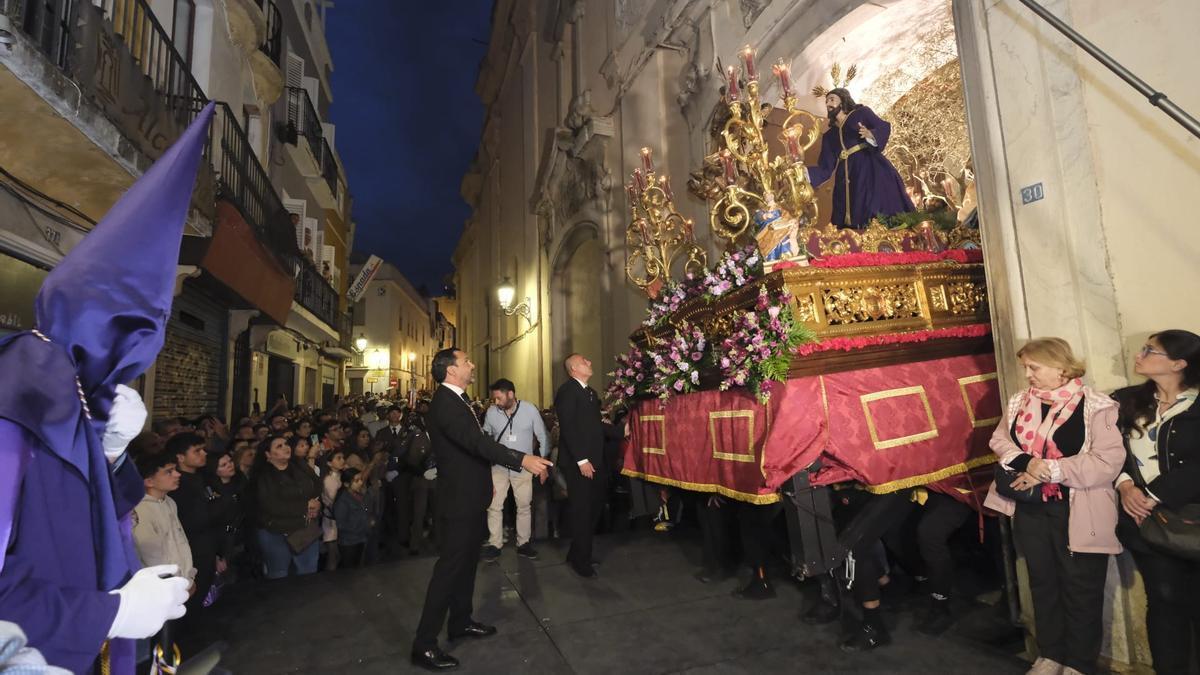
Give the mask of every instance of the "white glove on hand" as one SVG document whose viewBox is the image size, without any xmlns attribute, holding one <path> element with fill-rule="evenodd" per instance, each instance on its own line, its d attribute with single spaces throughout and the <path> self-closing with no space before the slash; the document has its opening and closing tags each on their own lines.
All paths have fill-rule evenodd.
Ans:
<svg viewBox="0 0 1200 675">
<path fill-rule="evenodd" d="M 141 639 L 150 637 L 159 632 L 166 621 L 182 617 L 186 611 L 184 604 L 188 598 L 188 589 L 191 583 L 187 578 L 176 576 L 179 570 L 177 565 L 171 564 L 144 568 L 136 572 L 124 586 L 110 593 L 120 595 L 120 603 L 118 612 L 108 633 L 109 638 Z M 164 579 L 159 575 L 173 575 Z"/>
<path fill-rule="evenodd" d="M 102 441 L 103 449 L 109 462 L 115 461 L 125 450 L 128 445 L 143 429 L 147 415 L 146 407 L 136 391 L 124 385 L 116 385 L 116 392 Z"/>
</svg>

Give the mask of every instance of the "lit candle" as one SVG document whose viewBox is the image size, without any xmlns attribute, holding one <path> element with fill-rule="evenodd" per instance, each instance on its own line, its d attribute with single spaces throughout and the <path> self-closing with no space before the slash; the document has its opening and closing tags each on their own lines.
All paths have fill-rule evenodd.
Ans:
<svg viewBox="0 0 1200 675">
<path fill-rule="evenodd" d="M 665 176 L 661 176 L 658 180 L 660 188 L 663 190 L 668 200 L 673 202 L 674 198 L 672 190 L 669 182 Z"/>
<path fill-rule="evenodd" d="M 652 161 L 651 149 L 647 147 L 643 147 L 640 152 L 641 152 L 642 167 L 645 173 L 649 174 L 654 172 Z"/>
<path fill-rule="evenodd" d="M 641 169 L 635 169 L 633 172 L 633 180 L 638 192 L 643 192 L 646 188 L 645 180 Z"/>
<path fill-rule="evenodd" d="M 790 79 L 790 68 L 781 60 L 774 65 L 772 70 L 779 80 L 781 85 L 782 93 L 785 99 L 793 95 Z"/>
<path fill-rule="evenodd" d="M 636 205 L 638 198 L 638 193 L 634 185 L 632 183 L 627 186 L 627 190 L 631 205 Z"/>
<path fill-rule="evenodd" d="M 727 96 L 729 101 L 737 101 L 740 97 L 740 91 L 738 85 L 737 72 L 733 66 L 729 66 L 727 69 L 727 78 L 728 82 L 727 89 Z"/>
<path fill-rule="evenodd" d="M 724 169 L 724 176 L 727 183 L 732 184 L 736 182 L 736 169 L 732 155 L 726 150 L 721 153 L 721 159 Z"/>
<path fill-rule="evenodd" d="M 694 235 L 694 223 L 692 219 L 685 219 L 683 225 L 684 233 L 687 240 L 692 240 Z"/>
<path fill-rule="evenodd" d="M 740 53 L 743 63 L 747 80 L 749 81 L 758 80 L 755 68 L 754 59 L 755 52 L 750 46 L 746 46 Z"/>
</svg>

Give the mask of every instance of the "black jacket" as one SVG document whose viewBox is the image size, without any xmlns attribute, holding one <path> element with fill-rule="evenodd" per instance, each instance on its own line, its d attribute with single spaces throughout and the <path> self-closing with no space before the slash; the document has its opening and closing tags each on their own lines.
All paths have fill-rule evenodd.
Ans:
<svg viewBox="0 0 1200 675">
<path fill-rule="evenodd" d="M 448 387 L 438 386 L 433 396 L 426 419 L 428 434 L 438 470 L 436 508 L 441 517 L 482 517 L 491 502 L 493 489 L 490 466 L 497 464 L 513 470 L 520 470 L 523 454 L 499 444 L 483 432 L 471 407 Z"/>
<path fill-rule="evenodd" d="M 604 470 L 604 446 L 606 437 L 616 437 L 619 433 L 611 426 L 602 421 L 599 395 L 590 387 L 583 387 L 575 378 L 569 378 L 557 391 L 554 401 L 554 405 L 559 424 L 559 467 L 566 472 L 578 472 L 578 463 L 587 459 L 597 471 Z"/>
<path fill-rule="evenodd" d="M 220 540 L 219 535 L 224 529 L 219 510 L 215 502 L 215 496 L 209 488 L 203 474 L 180 472 L 179 487 L 170 495 L 177 505 L 177 513 L 191 549 L 194 563 L 197 569 L 207 569 L 215 558 Z"/>
<path fill-rule="evenodd" d="M 270 463 L 264 463 L 256 471 L 252 480 L 252 497 L 256 526 L 272 532 L 287 535 L 305 528 L 308 502 L 321 494 L 321 483 L 306 463 L 291 461 L 282 472 Z"/>
<path fill-rule="evenodd" d="M 1158 432 L 1157 441 L 1160 475 L 1146 486 L 1167 508 L 1176 509 L 1190 503 L 1200 503 L 1200 401 L 1185 411 L 1164 422 Z M 1132 455 L 1128 453 L 1130 429 L 1123 428 L 1127 452 L 1125 471 L 1136 478 Z M 1119 401 L 1133 394 L 1135 387 L 1127 387 L 1113 393 L 1113 397 Z"/>
</svg>

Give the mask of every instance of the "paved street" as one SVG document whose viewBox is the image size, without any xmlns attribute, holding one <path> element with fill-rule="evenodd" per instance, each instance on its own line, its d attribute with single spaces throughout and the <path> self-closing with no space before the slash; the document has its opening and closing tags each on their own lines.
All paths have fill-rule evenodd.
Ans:
<svg viewBox="0 0 1200 675">
<path fill-rule="evenodd" d="M 594 581 L 580 580 L 562 564 L 562 548 L 543 543 L 537 562 L 517 558 L 510 546 L 498 565 L 481 565 L 476 588 L 476 619 L 499 626 L 500 634 L 492 639 L 450 645 L 450 652 L 462 661 L 464 673 L 616 673 L 919 672 L 1022 673 L 1026 666 L 1011 656 L 953 634 L 935 639 L 913 632 L 909 613 L 890 615 L 895 644 L 867 655 L 845 655 L 836 648 L 837 626 L 811 628 L 798 622 L 798 610 L 807 606 L 815 589 L 787 582 L 777 584 L 778 598 L 756 603 L 730 598 L 735 581 L 706 587 L 690 577 L 699 559 L 699 546 L 683 536 L 643 534 L 600 537 L 601 577 Z M 418 558 L 352 571 L 319 574 L 270 584 L 254 582 L 228 597 L 212 615 L 210 625 L 230 643 L 222 664 L 235 673 L 411 673 L 408 652 L 433 558 Z"/>
</svg>

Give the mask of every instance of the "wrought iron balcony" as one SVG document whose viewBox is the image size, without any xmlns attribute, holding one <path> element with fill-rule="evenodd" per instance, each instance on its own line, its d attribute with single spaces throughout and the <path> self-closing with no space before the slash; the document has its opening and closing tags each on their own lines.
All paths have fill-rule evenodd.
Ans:
<svg viewBox="0 0 1200 675">
<path fill-rule="evenodd" d="M 147 0 L 0 0 L 0 6 L 11 21 L 35 42 L 42 53 L 73 79 L 82 84 L 89 94 L 112 98 L 117 92 L 119 72 L 111 60 L 114 56 L 106 51 L 105 28 L 117 38 L 159 97 L 156 103 L 164 107 L 180 133 L 192 120 L 207 99 L 191 73 L 187 63 L 175 48 L 170 35 L 158 21 Z M 134 129 L 130 136 L 135 137 L 142 131 Z"/>
<path fill-rule="evenodd" d="M 337 162 L 331 147 L 326 140 L 322 139 L 320 149 L 320 172 L 330 190 L 334 200 L 336 201 L 338 194 L 338 169 Z"/>
<path fill-rule="evenodd" d="M 220 102 L 210 129 L 208 152 L 217 181 L 219 195 L 235 205 L 247 223 L 253 227 L 258 238 L 272 250 L 287 269 L 291 269 L 290 261 L 299 256 L 294 226 L 266 171 L 260 163 L 245 132 L 241 127 L 235 114 L 226 103 Z"/>
<path fill-rule="evenodd" d="M 263 11 L 266 18 L 267 32 L 267 37 L 260 48 L 277 66 L 281 65 L 282 45 L 282 23 L 280 13 L 275 3 L 271 0 L 259 0 L 259 4 Z"/>
<path fill-rule="evenodd" d="M 317 268 L 313 261 L 306 257 L 297 258 L 298 269 L 294 297 L 295 301 L 331 327 L 343 333 L 343 340 L 345 332 L 342 327 L 338 310 L 338 294 Z"/>
<path fill-rule="evenodd" d="M 323 140 L 323 129 L 315 106 L 305 89 L 298 87 L 288 87 L 286 91 L 287 101 L 287 122 L 290 129 L 294 129 L 298 136 L 306 138 L 314 157 L 319 157 Z"/>
</svg>

